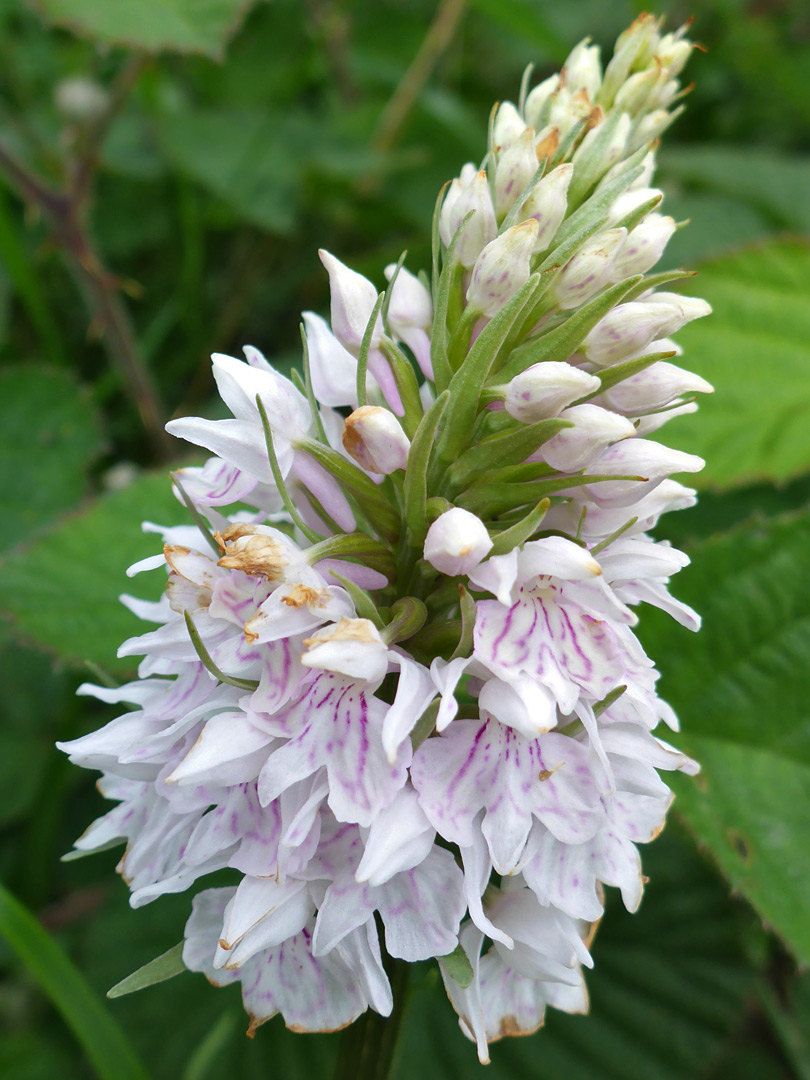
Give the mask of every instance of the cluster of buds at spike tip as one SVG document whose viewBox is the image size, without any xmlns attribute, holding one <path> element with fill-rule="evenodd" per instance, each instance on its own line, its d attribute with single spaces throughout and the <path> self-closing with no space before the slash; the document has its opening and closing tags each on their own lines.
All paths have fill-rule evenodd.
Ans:
<svg viewBox="0 0 810 1080">
<path fill-rule="evenodd" d="M 169 431 L 213 453 L 206 464 L 176 473 L 176 493 L 193 515 L 194 524 L 162 530 L 165 551 L 134 566 L 132 573 L 164 566 L 168 589 L 159 604 L 123 599 L 155 628 L 121 646 L 120 656 L 142 656 L 137 679 L 119 688 L 84 687 L 82 692 L 131 707 L 100 731 L 62 745 L 74 762 L 103 772 L 100 789 L 116 805 L 76 842 L 83 852 L 127 840 L 121 867 L 136 907 L 230 867 L 232 885 L 198 890 L 185 932 L 184 963 L 216 984 L 239 982 L 253 1027 L 278 1012 L 296 1030 L 329 1031 L 346 1025 L 368 1008 L 388 1015 L 393 1003 L 384 954 L 408 963 L 437 957 L 449 998 L 483 1062 L 493 1039 L 536 1030 L 547 1007 L 584 1012 L 592 927 L 602 916 L 604 886 L 616 886 L 630 911 L 640 903 L 643 881 L 637 847 L 660 831 L 671 797 L 660 770 L 697 768 L 652 731 L 677 719 L 656 691 L 657 672 L 633 632 L 638 604 L 654 604 L 694 630 L 699 617 L 667 591 L 669 579 L 688 559 L 650 534 L 662 513 L 692 505 L 695 494 L 671 476 L 700 470 L 701 459 L 648 438 L 712 387 L 672 361 L 680 351 L 669 336 L 710 310 L 703 301 L 662 289 L 686 272 L 649 274 L 675 228 L 652 184 L 657 138 L 677 113 L 678 77 L 693 45 L 644 14 L 622 35 L 606 68 L 590 41 L 577 46 L 560 72 L 494 112 L 484 164 L 467 164 L 441 195 L 436 217 L 433 281 L 389 265 L 380 287 L 321 251 L 331 290 L 331 323 L 313 312 L 303 315 L 303 368 L 290 382 L 251 347 L 243 360 L 214 356 L 214 377 L 230 418 L 172 420 Z"/>
</svg>

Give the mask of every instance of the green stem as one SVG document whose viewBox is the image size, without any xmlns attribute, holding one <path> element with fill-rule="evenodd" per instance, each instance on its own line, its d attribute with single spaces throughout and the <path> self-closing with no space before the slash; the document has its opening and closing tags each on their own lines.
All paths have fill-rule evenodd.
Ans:
<svg viewBox="0 0 810 1080">
<path fill-rule="evenodd" d="M 386 967 L 392 987 L 394 1004 L 390 1017 L 383 1017 L 369 1009 L 346 1029 L 342 1037 L 333 1080 L 387 1080 L 391 1077 L 398 1037 L 404 1012 L 406 991 L 409 974 L 409 965 L 406 961 L 386 958 Z"/>
</svg>

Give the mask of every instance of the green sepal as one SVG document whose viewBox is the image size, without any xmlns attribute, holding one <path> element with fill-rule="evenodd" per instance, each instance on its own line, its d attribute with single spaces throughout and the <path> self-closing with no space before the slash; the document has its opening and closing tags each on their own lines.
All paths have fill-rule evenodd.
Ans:
<svg viewBox="0 0 810 1080">
<path fill-rule="evenodd" d="M 340 533 L 319 542 L 306 550 L 307 559 L 311 563 L 327 558 L 333 558 L 353 560 L 380 572 L 391 581 L 396 577 L 396 566 L 391 549 L 379 541 L 361 532 Z"/>
<path fill-rule="evenodd" d="M 445 956 L 436 957 L 441 968 L 447 975 L 451 979 L 464 989 L 470 986 L 474 977 L 473 968 L 460 942 L 453 951 Z"/>
<path fill-rule="evenodd" d="M 441 702 L 438 698 L 429 704 L 417 721 L 410 733 L 412 748 L 415 751 L 430 735 L 435 727 L 438 712 Z"/>
<path fill-rule="evenodd" d="M 420 631 L 427 620 L 427 610 L 425 604 L 417 598 L 412 596 L 398 598 L 391 608 L 392 620 L 383 628 L 381 636 L 389 646 L 399 641 L 407 640 Z"/>
<path fill-rule="evenodd" d="M 623 302 L 629 302 L 646 292 L 673 281 L 685 280 L 696 276 L 698 272 L 681 269 L 665 271 L 643 277 L 640 283 L 630 290 Z"/>
<path fill-rule="evenodd" d="M 572 154 L 575 145 L 587 132 L 589 125 L 588 118 L 585 117 L 574 124 L 560 141 L 556 149 L 550 159 L 550 169 L 554 168 L 561 163 Z"/>
<path fill-rule="evenodd" d="M 617 539 L 630 528 L 637 523 L 638 517 L 632 517 L 616 530 L 589 550 L 592 556 L 597 555 Z"/>
<path fill-rule="evenodd" d="M 404 408 L 404 416 L 399 419 L 408 438 L 412 438 L 424 414 L 424 410 L 419 393 L 419 385 L 413 367 L 407 357 L 395 343 L 388 339 L 382 339 L 381 350 L 388 361 Z"/>
<path fill-rule="evenodd" d="M 489 436 L 465 452 L 448 470 L 447 478 L 451 488 L 457 489 L 468 485 L 475 475 L 508 465 L 521 463 L 561 430 L 574 426 L 571 421 L 556 417 L 529 424 L 520 424 L 510 430 Z"/>
<path fill-rule="evenodd" d="M 385 293 L 381 292 L 378 296 L 370 317 L 365 329 L 358 357 L 356 373 L 356 392 L 359 408 L 368 404 L 366 384 L 367 380 L 368 357 L 370 350 L 371 342 L 377 319 L 385 299 Z"/>
<path fill-rule="evenodd" d="M 407 255 L 407 249 L 399 257 L 385 291 L 385 296 L 381 311 L 381 319 L 385 334 L 389 333 L 388 328 L 388 314 L 394 286 Z"/>
<path fill-rule="evenodd" d="M 619 383 L 645 369 L 658 361 L 669 359 L 678 354 L 673 350 L 649 354 L 611 366 L 597 373 L 602 383 L 597 391 L 578 400 L 575 404 L 580 404 L 608 390 Z"/>
<path fill-rule="evenodd" d="M 447 352 L 447 331 L 448 315 L 451 305 L 451 297 L 460 291 L 465 268 L 453 258 L 462 231 L 475 211 L 471 210 L 462 221 L 457 229 L 445 254 L 434 301 L 434 313 L 431 337 L 431 360 L 437 393 L 443 392 L 449 384 L 453 375 Z"/>
<path fill-rule="evenodd" d="M 302 344 L 303 366 L 304 373 L 303 380 L 303 392 L 308 402 L 316 433 L 316 437 L 323 442 L 328 441 L 323 424 L 320 409 L 320 405 L 315 396 L 312 384 L 310 358 L 305 326 L 302 321 L 299 328 Z M 291 373 L 292 381 L 296 383 L 296 378 L 301 379 L 297 369 L 293 368 Z"/>
<path fill-rule="evenodd" d="M 579 205 L 590 190 L 608 170 L 604 167 L 605 153 L 622 118 L 622 110 L 617 110 L 609 114 L 599 126 L 593 143 L 577 158 L 568 192 L 568 205 L 574 207 Z"/>
<path fill-rule="evenodd" d="M 399 520 L 398 516 L 387 500 L 381 496 L 374 482 L 358 467 L 330 447 L 305 437 L 295 444 L 297 448 L 309 454 L 339 481 L 340 486 L 354 497 L 373 526 L 387 537 L 397 537 L 399 530 Z"/>
<path fill-rule="evenodd" d="M 509 528 L 502 531 L 492 537 L 492 548 L 489 553 L 490 557 L 507 553 L 516 547 L 528 541 L 538 529 L 551 504 L 549 498 L 544 498 L 518 522 Z"/>
<path fill-rule="evenodd" d="M 431 227 L 431 252 L 432 270 L 430 282 L 430 286 L 434 311 L 436 310 L 440 275 L 441 251 L 440 222 L 441 212 L 447 190 L 452 181 L 447 181 L 440 190 L 435 203 Z"/>
<path fill-rule="evenodd" d="M 450 398 L 450 390 L 445 390 L 439 395 L 423 418 L 412 440 L 403 486 L 404 514 L 409 533 L 410 545 L 421 548 L 427 529 L 426 507 L 427 499 L 427 475 L 437 431 L 445 415 Z"/>
<path fill-rule="evenodd" d="M 170 472 L 170 477 L 177 489 L 183 502 L 193 519 L 198 529 L 205 539 L 208 544 L 217 555 L 218 559 L 221 553 L 219 546 L 213 535 L 209 524 L 184 489 L 178 477 L 178 473 L 174 472 Z"/>
<path fill-rule="evenodd" d="M 547 479 L 518 483 L 488 483 L 474 486 L 459 495 L 456 500 L 457 504 L 481 517 L 491 517 L 514 507 L 534 503 L 561 490 L 604 481 L 631 480 L 642 482 L 646 478 L 635 475 L 597 475 L 588 476 L 559 476 Z"/>
<path fill-rule="evenodd" d="M 440 496 L 435 496 L 427 499 L 425 508 L 428 521 L 431 523 L 443 514 L 453 508 L 453 504 L 445 498 Z"/>
<path fill-rule="evenodd" d="M 183 614 L 191 642 L 203 666 L 221 682 L 239 689 L 250 691 L 255 690 L 259 684 L 257 680 L 251 680 L 228 676 L 218 667 L 211 657 L 201 638 L 190 613 L 186 609 Z"/>
<path fill-rule="evenodd" d="M 498 358 L 525 309 L 533 305 L 536 294 L 543 284 L 538 274 L 533 274 L 515 295 L 481 332 L 458 371 L 454 375 L 449 386 L 450 398 L 435 460 L 439 473 L 457 460 L 468 444 L 479 409 L 481 390 Z"/>
<path fill-rule="evenodd" d="M 620 685 L 611 690 L 604 698 L 594 704 L 593 709 L 594 714 L 597 718 L 608 708 L 613 704 L 624 694 L 627 689 L 627 685 Z"/>
<path fill-rule="evenodd" d="M 329 574 L 336 579 L 349 595 L 353 603 L 358 617 L 367 619 L 373 623 L 378 630 L 382 630 L 385 624 L 384 620 L 376 605 L 366 590 L 362 589 L 359 585 L 332 569 Z"/>
<path fill-rule="evenodd" d="M 268 457 L 274 481 L 282 499 L 285 509 L 294 523 L 311 543 L 321 540 L 322 536 L 306 524 L 290 496 L 277 459 L 272 431 L 261 396 L 257 394 L 255 400 L 260 416 L 264 434 Z"/>
<path fill-rule="evenodd" d="M 589 332 L 608 312 L 625 298 L 626 294 L 642 281 L 642 275 L 635 275 L 609 287 L 569 316 L 555 328 L 538 337 L 532 338 L 513 350 L 509 358 L 496 373 L 497 383 L 507 383 L 527 368 L 537 363 L 553 361 L 565 361 L 575 352 Z"/>
<path fill-rule="evenodd" d="M 458 588 L 461 619 L 461 632 L 458 644 L 450 658 L 450 660 L 471 655 L 473 647 L 473 639 L 476 614 L 476 605 L 473 598 L 463 584 L 459 584 Z"/>
<path fill-rule="evenodd" d="M 141 967 L 113 986 L 106 994 L 107 998 L 114 999 L 133 993 L 150 986 L 166 981 L 187 970 L 182 960 L 183 942 L 181 942 Z"/>
</svg>

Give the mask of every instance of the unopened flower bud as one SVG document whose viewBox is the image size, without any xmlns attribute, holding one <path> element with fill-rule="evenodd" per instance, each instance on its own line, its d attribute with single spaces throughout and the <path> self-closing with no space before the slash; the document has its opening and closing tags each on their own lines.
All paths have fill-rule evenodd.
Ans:
<svg viewBox="0 0 810 1080">
<path fill-rule="evenodd" d="M 554 290 L 559 306 L 564 310 L 577 307 L 591 298 L 612 280 L 613 263 L 626 239 L 628 230 L 622 228 L 603 231 L 589 240 L 586 244 L 566 265 L 560 273 L 554 286 Z"/>
<path fill-rule="evenodd" d="M 424 558 L 440 573 L 450 576 L 468 574 L 486 557 L 492 546 L 492 542 L 484 525 L 477 516 L 461 508 L 453 508 L 440 516 L 429 528 L 424 545 Z"/>
<path fill-rule="evenodd" d="M 392 326 L 398 325 L 417 327 L 426 330 L 430 328 L 433 313 L 431 294 L 420 280 L 403 266 L 399 269 L 391 291 L 388 309 L 388 319 Z M 384 273 L 386 280 L 390 282 L 396 269 L 396 264 L 391 264 L 385 267 Z"/>
<path fill-rule="evenodd" d="M 533 423 L 556 415 L 573 401 L 597 391 L 600 385 L 600 379 L 565 362 L 547 361 L 533 365 L 512 379 L 506 390 L 504 401 L 506 411 L 514 418 L 524 423 Z"/>
<path fill-rule="evenodd" d="M 603 124 L 608 121 L 603 121 L 590 129 L 586 134 L 573 156 L 572 160 L 576 171 L 585 170 L 590 178 L 592 183 L 599 179 L 611 168 L 624 157 L 632 124 L 630 116 L 624 111 L 615 123 L 607 141 L 604 142 Z"/>
<path fill-rule="evenodd" d="M 635 275 L 645 273 L 658 262 L 669 240 L 677 229 L 674 218 L 653 213 L 649 215 L 629 233 L 627 239 L 614 263 L 614 274 L 617 281 Z"/>
<path fill-rule="evenodd" d="M 363 468 L 373 473 L 385 475 L 406 467 L 411 444 L 395 416 L 387 409 L 375 406 L 362 406 L 351 413 L 344 423 L 342 438 L 343 445 L 349 455 Z"/>
<path fill-rule="evenodd" d="M 712 313 L 710 305 L 702 299 L 661 292 L 652 294 L 649 298 L 617 305 L 588 333 L 580 349 L 589 360 L 602 367 L 611 365 L 644 348 L 655 339 L 674 333 L 688 322 Z"/>
<path fill-rule="evenodd" d="M 505 101 L 498 106 L 493 125 L 493 135 L 494 145 L 504 150 L 511 146 L 523 133 L 527 125 L 513 103 Z"/>
<path fill-rule="evenodd" d="M 488 244 L 481 253 L 475 264 L 466 297 L 471 308 L 490 318 L 497 314 L 501 309 L 518 291 L 528 279 L 530 274 L 530 262 L 538 230 L 538 223 L 533 217 L 506 231 Z"/>
<path fill-rule="evenodd" d="M 561 85 L 551 100 L 548 122 L 559 129 L 561 135 L 567 134 L 574 125 L 587 118 L 592 112 L 593 106 L 586 92 L 582 89 L 573 95 L 565 85 Z"/>
<path fill-rule="evenodd" d="M 632 153 L 636 149 L 657 138 L 665 131 L 675 117 L 675 113 L 671 113 L 664 109 L 657 109 L 642 117 L 635 130 L 631 144 L 626 148 Z"/>
<path fill-rule="evenodd" d="M 504 217 L 528 184 L 538 167 L 538 161 L 534 147 L 534 129 L 527 127 L 508 149 L 499 155 L 494 177 L 495 206 L 496 216 L 499 221 Z"/>
<path fill-rule="evenodd" d="M 682 27 L 678 31 L 664 35 L 660 40 L 655 50 L 655 59 L 667 70 L 667 74 L 671 77 L 677 76 L 686 64 L 695 45 L 682 37 L 687 27 Z"/>
<path fill-rule="evenodd" d="M 623 380 L 600 396 L 599 402 L 627 416 L 637 416 L 646 412 L 666 407 L 684 394 L 713 392 L 713 387 L 699 375 L 664 361 L 658 361 L 642 371 Z"/>
<path fill-rule="evenodd" d="M 524 113 L 526 122 L 536 130 L 544 123 L 550 100 L 553 94 L 558 90 L 560 83 L 560 78 L 559 74 L 554 74 L 533 88 L 526 98 Z"/>
<path fill-rule="evenodd" d="M 569 163 L 562 163 L 535 185 L 521 209 L 521 214 L 527 218 L 534 218 L 538 223 L 538 230 L 534 246 L 536 251 L 544 251 L 549 247 L 565 215 L 567 207 L 567 193 L 573 172 L 573 165 Z"/>
<path fill-rule="evenodd" d="M 356 381 L 357 359 L 348 352 L 331 331 L 325 320 L 312 312 L 304 312 L 303 316 L 312 387 L 317 400 L 330 407 L 356 404 Z"/>
<path fill-rule="evenodd" d="M 607 448 L 591 465 L 594 474 L 613 476 L 640 476 L 641 480 L 611 480 L 588 485 L 582 493 L 594 499 L 600 507 L 610 508 L 628 506 L 640 500 L 670 475 L 682 472 L 699 472 L 706 464 L 700 457 L 677 450 L 647 439 L 630 438 Z"/>
<path fill-rule="evenodd" d="M 429 291 L 418 278 L 401 266 L 390 293 L 388 312 L 388 326 L 396 338 L 404 343 L 411 349 L 426 379 L 433 379 L 433 373 L 430 355 L 430 330 L 433 316 L 432 299 Z M 391 264 L 384 269 L 385 278 L 390 282 L 397 264 Z"/>
<path fill-rule="evenodd" d="M 616 94 L 614 106 L 634 115 L 642 111 L 649 111 L 652 103 L 657 103 L 657 90 L 663 83 L 662 72 L 658 69 L 649 69 L 635 73 L 629 77 Z"/>
<path fill-rule="evenodd" d="M 607 223 L 612 226 L 617 224 L 630 214 L 657 198 L 659 203 L 663 200 L 663 193 L 658 189 L 647 187 L 636 188 L 623 192 L 611 205 L 608 211 Z"/>
<path fill-rule="evenodd" d="M 362 275 L 352 270 L 325 250 L 319 250 L 319 256 L 329 276 L 331 293 L 331 321 L 332 331 L 343 345 L 352 352 L 359 352 L 378 295 L 374 285 Z M 382 324 L 379 316 L 371 338 L 371 349 L 378 346 L 382 332 Z"/>
<path fill-rule="evenodd" d="M 638 64 L 639 60 L 649 49 L 651 41 L 657 41 L 657 21 L 654 16 L 644 13 L 637 18 L 631 26 L 620 35 L 615 44 L 613 56 L 606 69 L 603 84 L 603 96 L 605 105 L 611 105 L 619 88 L 626 80 L 631 69 Z"/>
<path fill-rule="evenodd" d="M 388 665 L 388 648 L 371 620 L 342 617 L 337 624 L 321 629 L 303 642 L 309 650 L 301 656 L 301 663 L 308 667 L 339 673 L 350 678 L 361 679 L 374 683 L 380 682 L 386 673 Z"/>
<path fill-rule="evenodd" d="M 439 226 L 441 238 L 445 246 L 449 246 L 457 230 L 469 212 L 474 211 L 461 233 L 455 253 L 456 257 L 465 268 L 471 268 L 484 247 L 497 236 L 497 225 L 485 170 L 478 171 L 469 163 L 463 169 L 460 176 L 452 181 L 440 213 Z"/>
<path fill-rule="evenodd" d="M 573 406 L 561 413 L 561 419 L 571 421 L 574 426 L 560 431 L 541 447 L 538 455 L 553 468 L 563 472 L 574 472 L 586 467 L 590 461 L 612 444 L 633 436 L 636 432 L 633 424 L 626 418 L 596 405 L 587 403 Z"/>
<path fill-rule="evenodd" d="M 594 103 L 601 87 L 602 77 L 599 46 L 590 46 L 587 37 L 575 47 L 568 57 L 563 68 L 564 83 L 573 95 L 581 89 L 586 92 L 590 101 Z"/>
</svg>

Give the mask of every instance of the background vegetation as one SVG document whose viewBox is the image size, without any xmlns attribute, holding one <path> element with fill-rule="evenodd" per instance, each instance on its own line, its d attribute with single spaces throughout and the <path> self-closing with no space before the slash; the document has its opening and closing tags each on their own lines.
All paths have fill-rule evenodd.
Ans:
<svg viewBox="0 0 810 1080">
<path fill-rule="evenodd" d="M 215 990 L 191 974 L 115 1002 L 102 1003 L 107 988 L 181 939 L 189 898 L 169 896 L 134 914 L 114 873 L 115 851 L 82 861 L 58 861 L 103 806 L 88 774 L 69 766 L 52 744 L 99 726 L 110 711 L 73 694 L 91 662 L 125 675 L 114 649 L 138 624 L 117 602 L 127 564 L 154 548 L 137 523 L 182 521 L 165 474 L 186 452 L 160 432 L 170 414 L 215 414 L 207 354 L 254 343 L 284 366 L 298 358 L 298 312 L 327 308 L 327 282 L 315 252 L 323 246 L 374 279 L 407 247 L 411 269 L 426 265 L 430 215 L 439 186 L 482 151 L 491 102 L 514 95 L 527 62 L 544 78 L 586 33 L 605 48 L 642 7 L 624 0 L 366 0 L 116 0 L 0 0 L 0 505 L 0 600 L 9 617 L 0 629 L 0 873 L 7 889 L 0 894 L 0 1075 L 8 1079 L 328 1077 L 335 1038 L 293 1036 L 275 1019 L 247 1041 L 237 989 Z M 666 430 L 666 440 L 708 457 L 700 506 L 661 527 L 695 559 L 674 590 L 706 615 L 698 638 L 645 610 L 645 639 L 685 729 L 678 743 L 702 761 L 702 778 L 680 784 L 671 826 L 644 855 L 650 882 L 640 914 L 631 918 L 613 903 L 596 941 L 590 1018 L 552 1016 L 544 1033 L 497 1046 L 487 1074 L 459 1032 L 434 967 L 421 966 L 409 999 L 396 1080 L 474 1077 L 562 1080 L 808 1080 L 810 1070 L 810 949 L 810 375 L 810 7 L 802 0 L 704 0 L 696 8 L 663 2 L 671 27 L 695 13 L 694 37 L 708 47 L 687 69 L 697 84 L 660 157 L 667 212 L 693 221 L 671 241 L 666 264 L 700 267 L 691 291 L 712 301 L 715 317 L 682 333 L 687 363 L 716 384 L 716 397 Z"/>
</svg>

